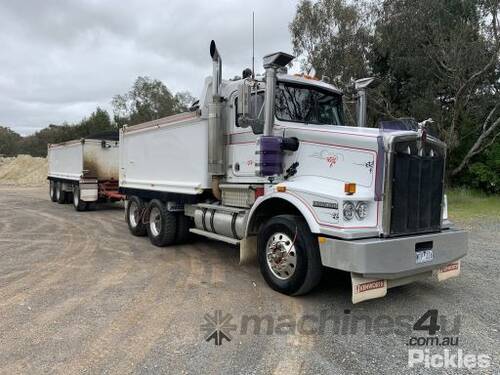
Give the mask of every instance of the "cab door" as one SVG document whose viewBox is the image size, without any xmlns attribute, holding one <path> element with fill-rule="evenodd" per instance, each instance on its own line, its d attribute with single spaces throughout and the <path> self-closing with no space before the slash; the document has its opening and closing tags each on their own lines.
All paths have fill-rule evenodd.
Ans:
<svg viewBox="0 0 500 375">
<path fill-rule="evenodd" d="M 236 182 L 260 182 L 263 178 L 255 176 L 255 156 L 256 142 L 259 136 L 255 134 L 251 127 L 243 128 L 238 125 L 237 116 L 237 92 L 230 97 L 231 103 L 229 107 L 230 113 L 228 117 L 230 121 L 228 128 L 226 153 L 227 152 L 228 168 L 227 181 Z M 250 99 L 253 113 L 252 116 L 258 116 L 259 112 L 263 113 L 262 106 L 264 102 L 264 93 L 263 91 L 253 95 Z"/>
</svg>

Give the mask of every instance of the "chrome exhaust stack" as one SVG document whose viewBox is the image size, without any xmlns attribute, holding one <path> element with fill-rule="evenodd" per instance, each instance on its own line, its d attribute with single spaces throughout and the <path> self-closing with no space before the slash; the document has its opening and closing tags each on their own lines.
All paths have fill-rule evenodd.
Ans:
<svg viewBox="0 0 500 375">
<path fill-rule="evenodd" d="M 211 176 L 219 176 L 224 175 L 225 171 L 224 164 L 224 131 L 221 117 L 222 111 L 221 82 L 222 84 L 222 61 L 214 40 L 212 40 L 210 46 L 210 54 L 213 62 L 212 85 L 212 101 L 209 105 L 208 134 L 208 171 Z"/>
<path fill-rule="evenodd" d="M 220 95 L 220 87 L 222 79 L 222 61 L 214 40 L 212 40 L 210 44 L 210 54 L 212 59 L 213 65 L 213 87 L 212 85 L 213 92 L 213 96 Z"/>
</svg>

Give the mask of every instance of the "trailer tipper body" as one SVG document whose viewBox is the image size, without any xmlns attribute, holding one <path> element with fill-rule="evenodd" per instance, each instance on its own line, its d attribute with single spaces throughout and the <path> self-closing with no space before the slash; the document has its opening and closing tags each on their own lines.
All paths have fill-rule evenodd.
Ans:
<svg viewBox="0 0 500 375">
<path fill-rule="evenodd" d="M 120 129 L 120 193 L 126 195 L 126 219 L 131 233 L 138 236 L 148 235 L 154 245 L 165 246 L 185 241 L 191 233 L 240 246 L 241 258 L 248 259 L 255 252 L 264 278 L 273 289 L 291 295 L 305 294 L 319 282 L 324 266 L 351 272 L 353 303 L 384 296 L 389 288 L 429 277 L 441 281 L 460 274 L 460 260 L 467 252 L 467 235 L 448 221 L 444 185 L 446 145 L 428 134 L 424 123 L 407 120 L 381 122 L 379 128 L 366 128 L 366 89 L 370 79 L 356 81 L 358 127 L 345 127 L 341 91 L 328 83 L 310 77 L 287 75 L 284 68 L 293 57 L 284 53 L 271 54 L 264 58 L 265 75 L 256 77 L 246 69 L 241 80 L 222 81 L 222 61 L 213 41 L 210 48 L 214 74 L 207 79 L 200 99 L 190 112 Z"/>
<path fill-rule="evenodd" d="M 93 207 L 96 202 L 106 200 L 118 200 L 122 198 L 118 193 L 119 161 L 119 151 L 118 134 L 112 134 L 98 135 L 57 144 L 48 144 L 48 178 L 50 182 L 49 192 L 52 201 L 60 203 L 72 202 L 79 212 Z"/>
</svg>

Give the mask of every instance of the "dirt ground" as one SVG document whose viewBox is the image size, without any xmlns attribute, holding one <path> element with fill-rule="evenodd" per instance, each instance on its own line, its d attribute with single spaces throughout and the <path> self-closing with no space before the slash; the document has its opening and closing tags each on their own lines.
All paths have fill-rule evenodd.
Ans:
<svg viewBox="0 0 500 375">
<path fill-rule="evenodd" d="M 0 374 L 33 373 L 127 373 L 220 374 L 255 373 L 294 374 L 431 373 L 422 366 L 407 368 L 409 336 L 426 336 L 425 332 L 411 331 L 412 324 L 429 309 L 437 309 L 440 317 L 453 322 L 453 335 L 459 338 L 459 345 L 450 350 L 492 356 L 491 366 L 480 373 L 499 373 L 499 302 L 500 219 L 492 219 L 470 227 L 470 252 L 462 263 L 462 276 L 442 283 L 430 280 L 390 290 L 385 298 L 352 305 L 349 279 L 345 273 L 328 271 L 319 288 L 308 296 L 293 298 L 278 294 L 267 287 L 255 265 L 238 266 L 238 249 L 222 243 L 200 240 L 189 244 L 160 249 L 151 245 L 147 239 L 130 236 L 121 209 L 118 205 L 107 205 L 93 212 L 76 213 L 71 205 L 58 205 L 49 201 L 47 189 L 0 187 L 0 356 Z M 361 328 L 354 332 L 349 324 L 340 330 L 328 323 L 313 332 L 315 322 L 333 314 L 345 322 L 350 318 L 363 318 L 365 322 L 386 318 L 409 317 L 410 326 L 404 333 L 391 328 L 375 332 Z M 215 346 L 216 340 L 205 341 L 214 319 L 231 340 Z M 258 335 L 244 324 L 253 315 L 265 320 Z M 444 348 L 434 347 L 431 351 L 442 352 Z M 217 319 L 217 310 L 226 320 Z M 453 368 L 443 373 L 457 373 Z"/>
</svg>

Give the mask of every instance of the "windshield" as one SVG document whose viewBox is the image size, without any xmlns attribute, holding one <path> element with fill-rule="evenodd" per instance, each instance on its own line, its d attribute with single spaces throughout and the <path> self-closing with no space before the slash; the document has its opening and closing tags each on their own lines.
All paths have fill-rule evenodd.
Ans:
<svg viewBox="0 0 500 375">
<path fill-rule="evenodd" d="M 286 121 L 299 122 L 312 124 L 339 125 L 343 125 L 342 100 L 341 95 L 320 88 L 279 82 L 276 97 L 276 116 L 279 120 Z"/>
</svg>

